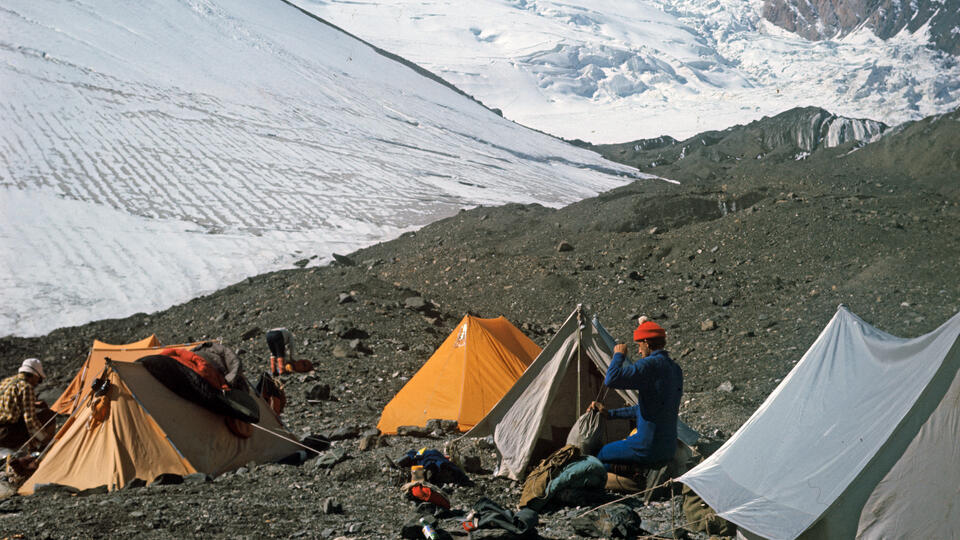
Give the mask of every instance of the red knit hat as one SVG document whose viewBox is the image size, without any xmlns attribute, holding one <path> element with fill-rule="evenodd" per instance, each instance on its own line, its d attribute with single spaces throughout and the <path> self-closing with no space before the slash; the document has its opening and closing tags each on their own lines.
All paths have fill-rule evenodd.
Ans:
<svg viewBox="0 0 960 540">
<path fill-rule="evenodd" d="M 645 321 L 641 322 L 634 332 L 633 337 L 634 341 L 639 341 L 654 338 L 665 338 L 665 331 L 661 326 L 654 322 L 646 319 Z"/>
</svg>

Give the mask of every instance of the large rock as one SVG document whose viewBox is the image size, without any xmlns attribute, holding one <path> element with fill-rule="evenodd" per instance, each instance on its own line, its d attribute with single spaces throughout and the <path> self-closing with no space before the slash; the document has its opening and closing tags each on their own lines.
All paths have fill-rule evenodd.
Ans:
<svg viewBox="0 0 960 540">
<path fill-rule="evenodd" d="M 360 434 L 359 428 L 355 426 L 343 426 L 335 430 L 330 434 L 329 439 L 333 441 L 357 438 Z"/>
<path fill-rule="evenodd" d="M 431 437 L 432 430 L 419 426 L 399 426 L 397 429 L 397 435 L 401 436 L 422 437 L 420 438 Z"/>
<path fill-rule="evenodd" d="M 314 384 L 307 392 L 305 397 L 309 400 L 315 400 L 319 401 L 324 400 L 331 400 L 330 384 Z"/>
</svg>

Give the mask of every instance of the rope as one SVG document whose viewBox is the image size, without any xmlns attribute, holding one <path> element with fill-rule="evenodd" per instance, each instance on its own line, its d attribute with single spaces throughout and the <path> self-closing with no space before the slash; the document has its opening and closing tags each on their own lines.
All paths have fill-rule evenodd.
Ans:
<svg viewBox="0 0 960 540">
<path fill-rule="evenodd" d="M 670 501 L 671 513 L 671 524 L 672 530 L 676 530 L 676 505 L 673 497 L 672 496 Z"/>
<path fill-rule="evenodd" d="M 671 478 L 660 484 L 639 492 L 628 495 L 601 505 L 586 511 L 576 517 L 581 517 L 599 509 L 619 502 L 645 494 L 653 491 L 662 487 L 665 487 L 674 482 L 674 479 Z"/>
<path fill-rule="evenodd" d="M 651 539 L 664 538 L 662 535 L 666 533 L 672 533 L 679 530 L 687 528 L 689 526 L 697 524 L 703 522 L 707 521 L 712 517 L 708 516 L 699 519 L 684 523 L 671 529 L 663 530 L 657 532 L 651 535 L 643 536 L 637 538 L 640 539 Z"/>
<path fill-rule="evenodd" d="M 52 422 L 56 419 L 56 415 L 53 415 L 40 429 L 40 430 L 32 434 L 30 438 L 19 448 L 17 450 L 14 454 L 17 454 L 27 447 L 31 441 L 32 441 L 36 438 L 37 434 L 42 433 L 45 428 Z M 49 445 L 50 441 L 46 444 Z M 51 437 L 51 442 L 53 439 Z M 45 447 L 44 451 L 47 449 Z"/>
<path fill-rule="evenodd" d="M 604 386 L 606 385 L 601 384 L 601 386 L 594 401 L 603 403 L 602 402 L 604 398 L 605 399 L 607 393 L 608 387 Z"/>
<path fill-rule="evenodd" d="M 317 450 L 280 434 L 257 424 L 253 424 L 249 424 L 255 428 L 256 428 L 266 432 L 279 438 L 292 443 L 305 449 L 313 452 L 318 455 L 322 455 L 323 452 Z"/>
<path fill-rule="evenodd" d="M 671 500 L 671 529 L 662 530 L 652 534 L 638 537 L 638 539 L 650 539 L 652 540 L 664 538 L 663 534 L 677 531 L 702 522 L 708 521 L 713 516 L 708 516 L 695 520 L 676 525 L 675 520 L 675 503 Z M 593 508 L 582 513 L 576 517 L 581 517 L 601 508 L 638 496 L 668 485 L 674 482 L 673 478 L 668 480 L 658 485 L 643 491 L 626 496 Z"/>
<path fill-rule="evenodd" d="M 637 540 L 644 539 L 648 539 L 653 540 L 665 538 L 664 533 L 671 533 L 711 519 L 711 516 L 706 516 L 702 518 L 677 525 L 675 522 L 675 503 L 671 501 L 671 528 L 659 531 L 650 535 L 639 536 Z M 581 517 L 601 508 L 638 496 L 668 485 L 674 482 L 673 478 L 668 480 L 658 485 L 643 491 L 636 493 L 614 500 L 586 511 L 576 517 Z"/>
</svg>

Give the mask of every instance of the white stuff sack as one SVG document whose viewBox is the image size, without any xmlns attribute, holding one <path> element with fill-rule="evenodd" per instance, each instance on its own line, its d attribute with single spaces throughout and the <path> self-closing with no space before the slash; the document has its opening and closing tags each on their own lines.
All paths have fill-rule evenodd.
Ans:
<svg viewBox="0 0 960 540">
<path fill-rule="evenodd" d="M 603 445 L 603 439 L 602 434 L 606 415 L 594 410 L 588 410 L 578 418 L 572 427 L 567 437 L 566 444 L 579 447 L 583 455 L 595 455 Z"/>
</svg>

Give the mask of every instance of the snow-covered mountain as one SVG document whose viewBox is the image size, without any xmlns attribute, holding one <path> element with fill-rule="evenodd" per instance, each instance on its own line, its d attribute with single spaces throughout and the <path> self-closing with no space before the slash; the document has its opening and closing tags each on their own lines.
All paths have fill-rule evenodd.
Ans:
<svg viewBox="0 0 960 540">
<path fill-rule="evenodd" d="M 591 153 L 507 121 L 462 95 L 285 3 L 208 0 L 114 1 L 9 0 L 0 11 L 0 298 L 0 335 L 44 333 L 56 327 L 162 308 L 256 274 L 311 259 L 314 263 L 479 204 L 517 202 L 561 205 L 625 183 L 632 172 Z"/>
<path fill-rule="evenodd" d="M 766 19 L 781 27 L 812 40 L 829 39 L 846 35 L 861 28 L 867 28 L 882 39 L 891 38 L 904 31 L 911 33 L 923 32 L 928 38 L 929 44 L 949 54 L 960 55 L 960 0 L 912 0 L 908 2 L 892 0 L 764 0 L 763 14 Z"/>
<path fill-rule="evenodd" d="M 817 106 L 844 117 L 867 118 L 891 125 L 955 109 L 960 105 L 960 65 L 954 57 L 928 45 L 940 35 L 960 41 L 960 28 L 955 28 L 958 0 L 919 0 L 910 6 L 896 1 L 801 2 L 790 0 L 650 0 L 475 0 L 467 3 L 448 0 L 293 0 L 300 6 L 365 39 L 423 65 L 517 122 L 569 139 L 578 138 L 596 143 L 629 141 L 667 135 L 682 139 L 703 131 L 723 129 L 801 106 Z M 844 15 L 844 24 L 830 31 L 831 13 L 821 6 L 832 6 Z M 819 30 L 812 41 L 780 26 L 801 30 L 808 27 Z M 862 3 L 863 23 L 851 26 L 851 10 Z M 896 13 L 883 5 L 905 5 Z"/>
</svg>

